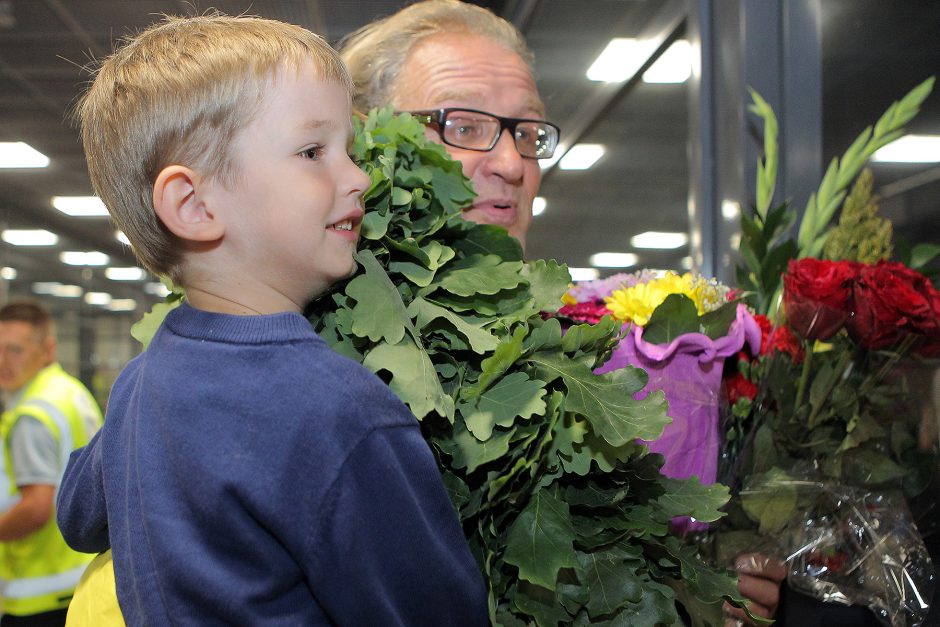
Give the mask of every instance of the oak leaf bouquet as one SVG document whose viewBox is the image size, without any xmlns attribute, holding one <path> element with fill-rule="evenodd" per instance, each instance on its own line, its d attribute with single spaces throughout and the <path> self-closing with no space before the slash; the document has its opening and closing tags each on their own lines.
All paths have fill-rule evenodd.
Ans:
<svg viewBox="0 0 940 627">
<path fill-rule="evenodd" d="M 670 421 L 662 392 L 633 400 L 648 380 L 645 372 L 633 367 L 595 376 L 619 340 L 621 324 L 610 318 L 571 327 L 563 334 L 555 313 L 571 280 L 566 268 L 551 261 L 524 261 L 519 243 L 501 228 L 468 223 L 459 215 L 474 194 L 459 165 L 440 146 L 424 137 L 423 127 L 410 116 L 386 109 L 373 111 L 358 126 L 353 152 L 371 178 L 358 255 L 359 273 L 311 306 L 308 318 L 327 343 L 381 376 L 412 410 L 435 457 L 474 554 L 488 582 L 491 620 L 495 625 L 681 625 L 685 613 L 696 625 L 721 624 L 720 607 L 723 598 L 741 604 L 732 573 L 707 567 L 693 548 L 669 533 L 670 519 L 681 515 L 714 522 L 729 494 L 723 486 L 702 486 L 695 480 L 671 480 L 660 473 L 663 460 L 637 441 L 657 438 Z"/>
</svg>

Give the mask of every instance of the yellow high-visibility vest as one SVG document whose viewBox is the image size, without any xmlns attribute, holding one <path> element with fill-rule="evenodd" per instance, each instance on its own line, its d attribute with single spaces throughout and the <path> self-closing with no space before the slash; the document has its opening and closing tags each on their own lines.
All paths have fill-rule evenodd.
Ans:
<svg viewBox="0 0 940 627">
<path fill-rule="evenodd" d="M 19 540 L 0 543 L 0 579 L 6 580 L 2 595 L 2 613 L 11 615 L 26 616 L 67 607 L 82 573 L 94 556 L 74 551 L 68 547 L 57 526 L 55 512 L 39 531 Z M 30 416 L 41 422 L 53 435 L 58 445 L 60 466 L 64 470 L 71 452 L 87 443 L 102 424 L 101 412 L 89 391 L 76 379 L 67 374 L 58 364 L 52 364 L 39 372 L 23 389 L 18 401 L 0 416 L 0 437 L 2 441 L 3 466 L 10 485 L 10 495 L 17 501 L 20 492 L 13 479 L 11 455 L 11 433 L 17 421 L 24 416 Z"/>
</svg>

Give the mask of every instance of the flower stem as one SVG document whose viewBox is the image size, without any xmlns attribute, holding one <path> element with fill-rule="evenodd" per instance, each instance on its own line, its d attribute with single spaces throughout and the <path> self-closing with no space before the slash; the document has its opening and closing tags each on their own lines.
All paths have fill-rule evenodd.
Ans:
<svg viewBox="0 0 940 627">
<path fill-rule="evenodd" d="M 812 352 L 812 348 L 808 340 L 803 340 L 804 358 L 800 379 L 798 385 L 796 400 L 794 406 L 794 412 L 798 411 L 802 404 L 811 368 Z"/>
</svg>

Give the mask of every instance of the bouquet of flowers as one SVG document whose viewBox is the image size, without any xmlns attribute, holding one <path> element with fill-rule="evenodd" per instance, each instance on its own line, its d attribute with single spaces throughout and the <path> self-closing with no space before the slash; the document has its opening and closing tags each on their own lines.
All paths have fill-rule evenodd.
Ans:
<svg viewBox="0 0 940 627">
<path fill-rule="evenodd" d="M 658 273 L 644 270 L 633 274 L 619 274 L 609 278 L 573 286 L 566 294 L 559 315 L 574 322 L 595 322 L 608 314 L 623 325 L 624 336 L 607 362 L 597 369 L 598 373 L 610 372 L 629 366 L 643 368 L 649 377 L 646 387 L 635 396 L 642 399 L 653 390 L 663 390 L 669 406 L 668 412 L 672 421 L 657 439 L 644 441 L 651 450 L 664 456 L 663 474 L 678 478 L 695 477 L 707 484 L 715 483 L 721 437 L 719 427 L 719 400 L 724 359 L 736 354 L 747 344 L 755 351 L 759 349 L 760 329 L 749 310 L 736 300 L 728 287 L 697 274 Z M 673 525 L 681 532 L 708 527 L 695 520 L 680 520 Z"/>
<path fill-rule="evenodd" d="M 933 87 L 932 77 L 891 106 L 874 127 L 866 128 L 841 159 L 834 159 L 804 212 L 795 241 L 788 234 L 797 217 L 786 202 L 771 208 L 776 172 L 776 120 L 768 105 L 755 93 L 753 110 L 764 120 L 764 157 L 758 168 L 757 202 L 752 215 L 742 216 L 741 266 L 738 275 L 744 298 L 756 311 L 763 338 L 760 350 L 741 352 L 725 381 L 731 408 L 726 426 L 726 446 L 720 478 L 741 492 L 731 505 L 728 528 L 756 528 L 783 541 L 782 554 L 792 560 L 790 580 L 824 599 L 868 605 L 889 625 L 916 625 L 925 616 L 933 574 L 915 526 L 889 530 L 865 505 L 899 489 L 910 498 L 924 491 L 937 476 L 937 443 L 917 438 L 923 415 L 911 408 L 910 379 L 926 358 L 940 354 L 940 291 L 918 270 L 940 253 L 940 247 L 925 244 L 903 252 L 898 261 L 890 261 L 893 250 L 891 223 L 877 216 L 877 199 L 872 192 L 872 175 L 862 167 L 877 149 L 899 137 Z M 814 553 L 798 539 L 800 530 L 819 529 L 821 520 L 828 533 L 854 525 L 874 532 L 874 544 L 856 543 L 856 547 L 892 544 L 892 537 L 905 537 L 905 552 L 861 551 L 831 560 L 826 569 L 807 568 L 806 556 Z M 858 589 L 833 579 L 860 568 L 867 558 L 892 566 L 885 577 L 862 579 Z M 839 494 L 851 516 L 824 515 L 820 494 Z M 893 501 L 892 509 L 904 509 L 904 499 Z"/>
</svg>

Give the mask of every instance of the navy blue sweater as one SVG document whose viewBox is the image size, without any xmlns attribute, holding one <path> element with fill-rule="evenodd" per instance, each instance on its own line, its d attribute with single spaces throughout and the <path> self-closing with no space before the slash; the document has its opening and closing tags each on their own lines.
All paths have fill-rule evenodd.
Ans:
<svg viewBox="0 0 940 627">
<path fill-rule="evenodd" d="M 298 314 L 242 317 L 208 313 L 185 304 L 170 313 L 146 352 L 131 361 L 114 384 L 104 426 L 87 447 L 72 454 L 58 497 L 58 522 L 68 543 L 79 551 L 98 552 L 112 546 L 119 603 L 128 625 L 478 625 L 487 624 L 485 588 L 431 454 L 414 417 L 381 381 L 356 363 L 333 352 Z"/>
</svg>

